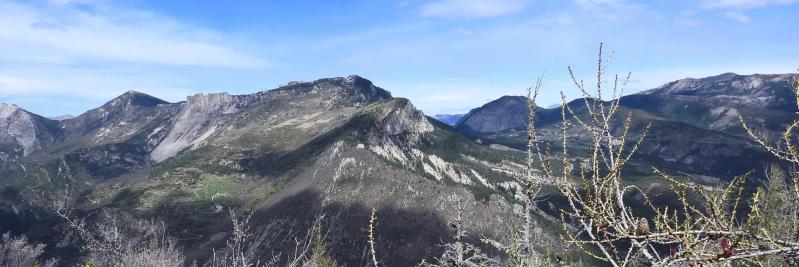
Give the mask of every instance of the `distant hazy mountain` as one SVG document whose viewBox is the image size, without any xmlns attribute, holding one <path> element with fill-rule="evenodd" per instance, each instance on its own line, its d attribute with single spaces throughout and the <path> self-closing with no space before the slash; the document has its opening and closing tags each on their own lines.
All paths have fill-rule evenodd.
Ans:
<svg viewBox="0 0 799 267">
<path fill-rule="evenodd" d="M 463 114 L 437 114 L 433 116 L 433 118 L 441 122 L 445 123 L 449 125 L 454 125 L 465 115 Z"/>
<path fill-rule="evenodd" d="M 645 165 L 667 166 L 675 171 L 727 178 L 755 169 L 761 169 L 771 158 L 752 143 L 740 125 L 738 115 L 745 117 L 754 125 L 770 133 L 779 133 L 787 123 L 798 118 L 796 112 L 796 99 L 791 84 L 798 76 L 794 74 L 762 75 L 740 75 L 726 73 L 721 75 L 698 79 L 684 79 L 668 83 L 660 87 L 621 98 L 621 108 L 618 118 L 632 113 L 634 128 L 640 130 L 648 123 L 652 123 L 652 127 L 640 152 L 641 169 L 645 170 Z M 472 110 L 455 126 L 459 131 L 522 149 L 526 145 L 527 111 L 526 96 L 505 96 Z M 560 119 L 560 107 L 550 109 L 539 108 L 536 117 L 539 128 L 552 139 L 557 136 Z M 582 98 L 567 104 L 581 116 L 585 116 Z M 579 139 L 581 133 L 573 133 Z"/>
<path fill-rule="evenodd" d="M 63 115 L 51 117 L 49 117 L 47 118 L 53 120 L 57 120 L 59 121 L 69 119 L 77 117 L 75 116 L 70 114 L 67 114 Z"/>
</svg>

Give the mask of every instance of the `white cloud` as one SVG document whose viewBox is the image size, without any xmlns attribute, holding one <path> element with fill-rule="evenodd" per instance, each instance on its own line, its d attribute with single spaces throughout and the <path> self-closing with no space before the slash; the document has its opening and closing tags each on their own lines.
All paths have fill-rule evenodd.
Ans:
<svg viewBox="0 0 799 267">
<path fill-rule="evenodd" d="M 571 27 L 575 25 L 576 21 L 572 14 L 564 13 L 548 13 L 535 18 L 528 24 L 533 27 L 550 28 L 554 28 Z"/>
<path fill-rule="evenodd" d="M 129 90 L 141 91 L 169 101 L 179 101 L 197 90 L 192 78 L 185 78 L 177 73 L 188 68 L 200 71 L 243 71 L 261 68 L 268 64 L 262 58 L 237 48 L 245 45 L 214 31 L 182 23 L 171 18 L 145 11 L 117 8 L 102 0 L 53 0 L 36 3 L 10 2 L 0 0 L 0 88 L 0 101 L 23 104 L 45 115 L 56 115 L 60 112 L 78 114 L 90 107 L 87 103 L 95 104 L 104 102 Z"/>
<path fill-rule="evenodd" d="M 48 2 L 52 3 L 52 4 L 64 6 L 66 5 L 77 4 L 90 4 L 98 2 L 98 0 L 48 0 Z"/>
<path fill-rule="evenodd" d="M 84 69 L 65 67 L 40 67 L 19 69 L 8 67 L 0 68 L 0 95 L 4 98 L 23 98 L 38 97 L 42 98 L 63 96 L 67 96 L 90 100 L 105 101 L 117 96 L 129 90 L 146 92 L 166 100 L 175 101 L 183 100 L 186 96 L 191 94 L 193 90 L 187 89 L 181 79 L 134 68 L 117 67 L 91 68 Z"/>
<path fill-rule="evenodd" d="M 689 27 L 698 27 L 702 25 L 702 21 L 698 18 L 697 17 L 697 12 L 699 12 L 695 9 L 685 9 L 687 10 L 682 10 L 676 20 L 676 24 Z"/>
<path fill-rule="evenodd" d="M 580 10 L 591 14 L 596 17 L 609 20 L 615 20 L 632 18 L 636 17 L 647 11 L 644 5 L 631 3 L 625 0 L 573 0 L 574 4 L 576 4 Z M 655 14 L 648 14 L 654 18 Z"/>
<path fill-rule="evenodd" d="M 453 18 L 481 18 L 496 17 L 515 13 L 524 10 L 530 3 L 530 1 L 524 0 L 439 0 L 422 5 L 420 15 L 430 17 Z"/>
<path fill-rule="evenodd" d="M 786 5 L 795 3 L 799 0 L 704 0 L 701 5 L 701 9 L 712 10 L 716 10 L 721 11 L 722 16 L 735 20 L 742 23 L 747 23 L 751 21 L 751 18 L 747 15 L 743 13 L 743 11 L 755 8 L 759 8 L 777 5 Z"/>
<path fill-rule="evenodd" d="M 796 3 L 798 0 L 704 0 L 702 6 L 703 8 L 710 9 L 737 9 L 741 10 L 774 5 L 782 5 Z"/>
<path fill-rule="evenodd" d="M 633 5 L 623 0 L 574 0 L 574 3 L 578 5 L 581 8 L 594 10 L 592 9 L 613 8 L 622 9 L 629 8 Z"/>
<path fill-rule="evenodd" d="M 256 56 L 251 55 L 224 44 L 216 33 L 177 22 L 169 18 L 147 12 L 131 10 L 121 10 L 106 6 L 93 6 L 89 12 L 84 8 L 75 8 L 70 5 L 73 1 L 58 0 L 60 5 L 46 6 L 16 4 L 8 2 L 0 2 L 0 42 L 4 48 L 0 53 L 0 58 L 13 58 L 19 61 L 40 60 L 44 58 L 23 58 L 11 51 L 25 50 L 29 54 L 48 54 L 73 63 L 99 60 L 153 64 L 226 67 L 244 67 L 263 66 L 265 61 Z M 82 4 L 89 3 L 85 1 L 77 1 Z"/>
<path fill-rule="evenodd" d="M 81 103 L 102 103 L 128 90 L 142 91 L 167 100 L 178 101 L 195 91 L 191 89 L 193 82 L 174 74 L 187 67 L 212 67 L 216 70 L 262 67 L 267 64 L 263 59 L 236 48 L 240 45 L 220 33 L 182 23 L 171 18 L 145 11 L 118 8 L 108 5 L 102 0 L 51 0 L 47 2 L 30 3 L 0 1 L 0 51 L 0 101 L 20 101 L 34 107 L 32 111 L 50 115 L 55 111 L 66 110 L 71 113 L 80 113 L 88 107 Z M 59 104 L 39 104 L 49 101 Z"/>
<path fill-rule="evenodd" d="M 751 19 L 750 17 L 740 12 L 732 11 L 728 11 L 723 13 L 724 16 L 742 23 L 748 23 Z"/>
</svg>

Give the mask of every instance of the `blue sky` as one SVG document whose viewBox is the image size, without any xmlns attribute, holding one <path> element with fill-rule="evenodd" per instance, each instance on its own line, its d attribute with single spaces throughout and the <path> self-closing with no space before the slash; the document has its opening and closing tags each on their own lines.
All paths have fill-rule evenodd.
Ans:
<svg viewBox="0 0 799 267">
<path fill-rule="evenodd" d="M 169 101 L 183 101 L 187 95 L 203 92 L 249 93 L 274 88 L 289 81 L 358 74 L 399 96 L 408 98 L 428 114 L 463 112 L 503 95 L 522 95 L 540 73 L 547 72 L 540 105 L 558 104 L 560 90 L 572 97 L 577 95 L 568 79 L 567 66 L 573 66 L 580 78 L 591 79 L 599 41 L 616 52 L 609 72 L 634 73 L 629 93 L 686 77 L 703 77 L 732 71 L 740 74 L 793 72 L 799 67 L 799 0 L 654 0 L 648 1 L 616 0 L 516 0 L 300 1 L 272 1 L 90 0 L 0 1 L 0 102 L 13 103 L 41 115 L 80 114 L 126 91 L 135 89 Z"/>
</svg>

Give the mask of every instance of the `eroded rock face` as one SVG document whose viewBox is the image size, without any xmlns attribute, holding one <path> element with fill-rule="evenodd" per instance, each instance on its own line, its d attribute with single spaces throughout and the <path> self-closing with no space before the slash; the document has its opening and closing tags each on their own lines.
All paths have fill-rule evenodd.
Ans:
<svg viewBox="0 0 799 267">
<path fill-rule="evenodd" d="M 155 148 L 150 155 L 152 160 L 159 162 L 174 156 L 185 149 L 190 149 L 198 146 L 215 133 L 218 127 L 222 122 L 218 120 L 221 115 L 234 113 L 237 109 L 233 97 L 226 93 L 218 93 L 209 95 L 199 94 L 188 97 L 186 102 L 182 103 L 183 106 L 173 123 L 166 136 Z"/>
<path fill-rule="evenodd" d="M 370 81 L 355 75 L 344 78 L 329 78 L 308 82 L 298 82 L 276 89 L 248 95 L 232 95 L 221 93 L 205 95 L 201 94 L 188 97 L 187 101 L 180 103 L 180 111 L 172 121 L 171 126 L 163 129 L 167 134 L 150 154 L 151 159 L 158 162 L 168 159 L 185 150 L 191 150 L 213 141 L 223 131 L 239 127 L 251 127 L 254 121 L 238 121 L 244 118 L 267 117 L 263 128 L 278 127 L 292 124 L 293 120 L 312 119 L 327 111 L 345 107 L 363 107 L 376 102 L 391 99 L 391 93 L 374 85 Z M 407 129 L 402 123 L 410 119 L 424 118 L 423 114 L 409 113 L 391 121 L 392 131 L 399 131 Z M 314 123 L 309 122 L 304 124 L 298 123 L 301 129 Z M 320 121 L 331 120 L 336 118 L 320 119 Z"/>
<path fill-rule="evenodd" d="M 428 120 L 424 114 L 424 113 L 418 110 L 408 101 L 401 101 L 396 109 L 392 112 L 384 119 L 383 132 L 389 135 L 397 135 L 410 133 L 415 134 L 419 134 L 433 131 L 434 127 Z"/>
<path fill-rule="evenodd" d="M 36 146 L 36 132 L 34 122 L 32 116 L 25 111 L 14 105 L 0 103 L 0 154 L 5 154 L 6 157 L 23 157 L 28 155 L 34 151 Z"/>
</svg>

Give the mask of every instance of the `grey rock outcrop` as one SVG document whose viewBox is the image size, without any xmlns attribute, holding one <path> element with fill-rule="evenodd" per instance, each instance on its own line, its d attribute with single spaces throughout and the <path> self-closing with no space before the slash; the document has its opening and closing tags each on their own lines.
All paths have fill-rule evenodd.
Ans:
<svg viewBox="0 0 799 267">
<path fill-rule="evenodd" d="M 233 97 L 226 93 L 217 93 L 208 95 L 198 94 L 188 97 L 186 102 L 181 103 L 181 110 L 174 120 L 170 128 L 166 129 L 167 134 L 153 150 L 149 156 L 155 161 L 159 162 L 174 156 L 185 149 L 195 148 L 215 133 L 219 126 L 223 124 L 219 119 L 221 115 L 230 114 L 237 111 Z"/>
<path fill-rule="evenodd" d="M 0 153 L 0 157 L 12 157 L 27 156 L 35 150 L 36 146 L 36 130 L 32 116 L 27 112 L 14 105 L 0 103 Z"/>
<path fill-rule="evenodd" d="M 419 134 L 433 131 L 434 127 L 427 119 L 423 112 L 417 110 L 409 101 L 405 100 L 400 102 L 397 108 L 392 111 L 383 121 L 383 132 L 389 135 L 412 134 Z"/>
</svg>

